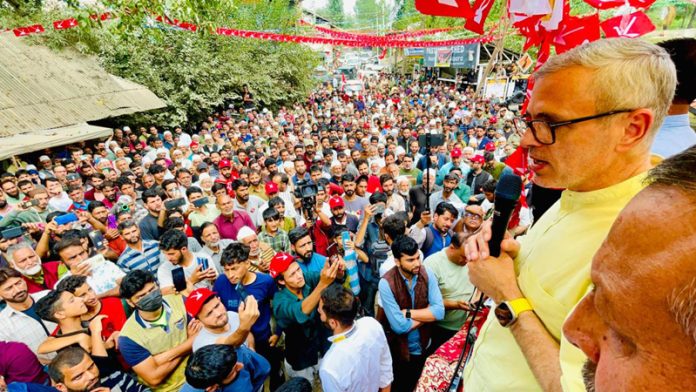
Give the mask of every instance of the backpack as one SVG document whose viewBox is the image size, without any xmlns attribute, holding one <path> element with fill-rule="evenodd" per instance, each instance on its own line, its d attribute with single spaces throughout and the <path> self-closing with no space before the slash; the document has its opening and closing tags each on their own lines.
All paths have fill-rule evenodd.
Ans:
<svg viewBox="0 0 696 392">
<path fill-rule="evenodd" d="M 425 255 L 427 250 L 428 250 L 432 247 L 434 240 L 434 235 L 430 225 L 427 225 L 425 229 L 426 233 L 426 237 L 420 249 L 423 253 Z"/>
<path fill-rule="evenodd" d="M 369 265 L 371 266 L 373 276 L 379 278 L 379 269 L 389 256 L 389 252 L 391 252 L 391 247 L 383 240 L 378 240 L 380 241 L 373 242 L 370 247 Z"/>
</svg>

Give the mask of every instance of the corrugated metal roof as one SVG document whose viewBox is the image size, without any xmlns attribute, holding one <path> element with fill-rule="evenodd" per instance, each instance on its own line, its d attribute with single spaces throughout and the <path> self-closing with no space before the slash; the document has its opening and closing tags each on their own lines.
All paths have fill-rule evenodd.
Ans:
<svg viewBox="0 0 696 392">
<path fill-rule="evenodd" d="M 12 32 L 0 33 L 0 137 L 5 137 L 20 133 L 58 128 L 86 122 L 164 107 L 165 103 L 145 87 L 109 74 L 98 65 L 95 59 L 68 52 L 58 54 L 45 47 L 27 44 L 22 38 L 14 37 Z"/>
<path fill-rule="evenodd" d="M 16 155 L 31 151 L 36 151 L 44 149 L 102 137 L 108 137 L 111 133 L 113 129 L 91 125 L 84 123 L 47 130 L 35 131 L 23 134 L 17 134 L 0 139 L 0 160 L 6 159 Z"/>
</svg>

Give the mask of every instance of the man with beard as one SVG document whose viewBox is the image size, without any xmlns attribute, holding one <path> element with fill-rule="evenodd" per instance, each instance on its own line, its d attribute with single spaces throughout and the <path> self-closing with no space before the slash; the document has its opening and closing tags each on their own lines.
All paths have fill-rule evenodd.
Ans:
<svg viewBox="0 0 696 392">
<path fill-rule="evenodd" d="M 234 209 L 244 211 L 251 217 L 255 227 L 259 227 L 264 224 L 259 212 L 261 208 L 265 203 L 264 200 L 257 196 L 249 194 L 249 183 L 242 179 L 237 179 L 232 182 L 232 187 L 235 193 Z"/>
<path fill-rule="evenodd" d="M 312 272 L 318 272 L 322 270 L 326 261 L 326 257 L 315 252 L 313 242 L 309 232 L 306 228 L 299 227 L 290 231 L 289 236 L 292 251 L 297 257 L 297 262 L 303 273 Z"/>
<path fill-rule="evenodd" d="M 157 272 L 157 279 L 163 295 L 167 295 L 176 292 L 175 285 L 173 278 L 174 270 L 178 268 L 182 268 L 187 285 L 186 289 L 179 292 L 185 295 L 196 288 L 210 288 L 217 277 L 217 272 L 215 266 L 210 258 L 206 254 L 200 253 L 194 253 L 189 249 L 188 238 L 182 231 L 174 229 L 170 229 L 163 234 L 159 243 L 160 252 L 165 256 L 168 262 L 164 262 L 159 265 Z"/>
<path fill-rule="evenodd" d="M 237 238 L 238 242 L 243 244 L 249 246 L 250 250 L 248 258 L 251 264 L 251 270 L 253 271 L 268 272 L 271 260 L 276 253 L 272 247 L 268 243 L 260 241 L 258 236 L 254 230 L 247 226 L 240 228 Z"/>
<path fill-rule="evenodd" d="M 468 173 L 466 179 L 466 184 L 470 187 L 471 191 L 472 197 L 481 193 L 482 193 L 483 184 L 494 178 L 489 173 L 483 170 L 483 167 L 485 163 L 485 158 L 480 155 L 475 155 L 471 160 L 471 169 Z"/>
<path fill-rule="evenodd" d="M 160 253 L 158 241 L 150 241 L 142 239 L 139 228 L 133 220 L 127 220 L 118 224 L 118 229 L 121 235 L 126 242 L 127 247 L 119 257 L 117 265 L 127 272 L 129 271 L 142 269 L 154 274 L 156 273 L 160 264 Z"/>
<path fill-rule="evenodd" d="M 387 202 L 385 208 L 390 209 L 393 213 L 406 211 L 405 202 L 403 198 L 396 192 L 396 187 L 394 179 L 390 174 L 384 174 L 380 176 L 380 183 L 383 191 L 387 196 Z"/>
<path fill-rule="evenodd" d="M 452 168 L 458 168 L 464 172 L 468 173 L 469 168 L 464 164 L 462 154 L 462 150 L 458 148 L 453 148 L 451 154 L 451 162 L 447 163 L 440 168 L 437 173 L 436 183 L 439 185 L 443 184 L 445 176 L 450 173 Z"/>
<path fill-rule="evenodd" d="M 49 202 L 49 206 L 58 211 L 66 211 L 72 205 L 72 201 L 64 190 L 60 180 L 52 177 L 45 180 L 46 188 L 50 197 Z"/>
<path fill-rule="evenodd" d="M 351 233 L 356 234 L 359 224 L 359 219 L 354 215 L 346 213 L 345 204 L 343 198 L 336 196 L 332 196 L 329 201 L 329 207 L 331 208 L 332 216 L 330 219 L 331 223 L 331 227 L 338 225 L 345 226 Z"/>
<path fill-rule="evenodd" d="M 62 392 L 144 392 L 150 389 L 138 383 L 131 375 L 120 370 L 108 356 L 103 347 L 96 348 L 92 346 L 92 356 L 82 348 L 73 346 L 60 351 L 48 368 L 48 372 L 55 389 Z"/>
<path fill-rule="evenodd" d="M 57 242 L 54 248 L 63 265 L 68 271 L 61 276 L 61 280 L 73 275 L 86 276 L 88 282 L 94 289 L 100 297 L 114 296 L 118 296 L 118 285 L 120 281 L 125 274 L 118 266 L 113 263 L 106 261 L 101 256 L 101 263 L 98 259 L 94 258 L 88 262 L 84 262 L 90 258 L 89 249 L 79 237 L 66 236 Z"/>
<path fill-rule="evenodd" d="M 163 206 L 162 200 L 156 189 L 152 188 L 146 190 L 142 195 L 142 200 L 148 212 L 148 213 L 139 223 L 139 227 L 143 240 L 158 240 L 160 233 L 160 228 L 158 224 L 159 218 L 167 211 Z"/>
<path fill-rule="evenodd" d="M 421 219 L 409 229 L 408 235 L 418 243 L 419 247 L 423 253 L 424 258 L 449 246 L 451 241 L 451 235 L 450 230 L 453 226 L 459 215 L 458 211 L 453 205 L 446 202 L 442 202 L 434 209 L 434 217 L 431 224 L 430 212 L 426 211 L 421 214 Z"/>
<path fill-rule="evenodd" d="M 220 263 L 222 252 L 235 241 L 228 239 L 222 239 L 218 230 L 214 223 L 210 222 L 205 222 L 201 227 L 201 238 L 204 244 L 201 252 L 206 254 L 213 262 L 218 274 L 222 274 L 223 270 Z"/>
<path fill-rule="evenodd" d="M 426 267 L 422 267 L 418 243 L 408 236 L 400 236 L 394 240 L 391 246 L 396 265 L 381 278 L 378 287 L 382 306 L 378 310 L 377 318 L 385 329 L 393 362 L 394 391 L 410 391 L 414 389 L 428 355 L 437 348 L 431 346 L 430 333 L 432 323 L 443 319 L 445 311 L 442 298 L 435 275 Z"/>
<path fill-rule="evenodd" d="M 400 175 L 405 176 L 409 179 L 411 186 L 416 186 L 417 182 L 421 177 L 422 173 L 420 169 L 413 167 L 413 157 L 409 155 L 405 155 L 402 160 L 400 170 Z"/>
<path fill-rule="evenodd" d="M 13 176 L 7 176 L 9 177 L 4 177 L 0 183 L 0 186 L 5 194 L 5 198 L 7 203 L 11 205 L 16 205 L 20 203 L 24 197 L 17 186 L 16 182 L 16 178 Z"/>
<path fill-rule="evenodd" d="M 662 162 L 649 173 L 647 181 L 650 185 L 635 196 L 618 216 L 605 240 L 593 258 L 591 269 L 592 289 L 575 308 L 563 326 L 564 335 L 587 356 L 583 370 L 583 379 L 587 391 L 683 391 L 696 390 L 696 380 L 693 376 L 694 362 L 694 304 L 696 300 L 694 278 L 696 271 L 693 256 L 696 249 L 693 233 L 696 220 L 696 173 L 693 169 L 696 161 L 696 146 L 691 148 Z M 648 317 L 641 317 L 639 309 L 650 309 Z"/>
<path fill-rule="evenodd" d="M 265 201 L 269 201 L 265 191 L 265 184 L 262 184 L 261 180 L 261 176 L 258 171 L 252 171 L 249 175 L 249 185 L 248 192 L 250 196 L 255 196 Z"/>
<path fill-rule="evenodd" d="M 362 175 L 356 178 L 356 183 L 355 194 L 359 197 L 364 198 L 368 198 L 372 194 L 367 192 L 368 186 L 368 177 Z"/>
<path fill-rule="evenodd" d="M 36 301 L 46 295 L 48 291 L 29 294 L 27 285 L 21 273 L 11 268 L 0 268 L 0 298 L 6 303 L 6 307 L 0 312 L 0 340 L 21 342 L 27 345 L 33 353 L 38 354 L 38 348 L 55 329 L 57 325 L 52 322 L 42 320 L 36 313 Z M 40 361 L 45 364 L 49 363 L 53 355 L 37 355 Z"/>
<path fill-rule="evenodd" d="M 239 304 L 238 312 L 228 311 L 216 293 L 207 288 L 198 288 L 190 293 L 185 302 L 186 309 L 189 316 L 201 321 L 202 327 L 193 344 L 193 352 L 203 347 L 214 344 L 223 344 L 238 347 L 243 344 L 252 349 L 254 348 L 254 339 L 250 332 L 252 326 L 259 317 L 258 303 L 252 295 Z"/>
<path fill-rule="evenodd" d="M 175 294 L 163 296 L 151 273 L 141 270 L 135 270 L 128 273 L 121 283 L 120 289 L 121 297 L 135 310 L 126 322 L 120 334 L 118 346 L 124 360 L 133 369 L 140 382 L 150 387 L 153 391 L 172 392 L 179 391 L 185 381 L 184 373 L 188 356 L 192 349 L 193 342 L 201 327 L 199 320 L 188 320 L 182 295 Z"/>
<path fill-rule="evenodd" d="M 389 391 L 393 376 L 391 356 L 383 328 L 373 317 L 363 317 L 356 321 L 357 314 L 359 309 L 359 300 L 355 298 L 351 291 L 339 285 L 332 285 L 322 291 L 318 309 L 321 321 L 331 330 L 332 336 L 327 339 L 333 344 L 324 357 L 319 371 L 323 389 L 327 391 Z"/>
<path fill-rule="evenodd" d="M 59 279 L 59 262 L 57 261 L 43 263 L 29 242 L 21 242 L 7 248 L 7 252 L 11 266 L 22 274 L 22 277 L 25 281 L 30 294 L 36 293 L 45 290 L 52 290 Z"/>
<path fill-rule="evenodd" d="M 364 209 L 369 203 L 368 199 L 357 195 L 356 192 L 356 182 L 355 177 L 351 174 L 344 174 L 341 179 L 341 185 L 344 191 L 343 199 L 345 206 L 345 211 L 360 218 L 364 214 Z"/>
<path fill-rule="evenodd" d="M 250 328 L 253 336 L 256 351 L 267 359 L 271 365 L 271 390 L 275 390 L 283 381 L 281 369 L 281 364 L 283 357 L 283 352 L 276 345 L 282 332 L 272 333 L 271 319 L 272 315 L 271 306 L 271 301 L 278 288 L 273 280 L 268 274 L 251 271 L 251 265 L 248 259 L 250 247 L 236 242 L 225 249 L 221 258 L 221 262 L 224 274 L 220 275 L 216 281 L 214 287 L 226 309 L 237 312 L 244 300 L 249 297 L 253 297 L 258 302 L 259 316 Z"/>
<path fill-rule="evenodd" d="M 209 391 L 232 392 L 262 391 L 270 369 L 268 362 L 260 355 L 243 346 L 235 348 L 225 345 L 214 344 L 204 347 L 193 354 L 190 359 L 185 372 L 187 382 L 180 392 L 204 392 Z M 272 386 L 271 390 L 275 390 Z"/>
<path fill-rule="evenodd" d="M 300 181 L 309 181 L 311 176 L 307 172 L 307 164 L 301 156 L 295 157 L 294 164 L 295 174 L 290 178 L 295 186 Z"/>
<path fill-rule="evenodd" d="M 217 197 L 216 206 L 220 213 L 220 215 L 212 222 L 217 226 L 220 236 L 225 239 L 237 240 L 237 236 L 240 229 L 245 226 L 248 226 L 255 230 L 256 228 L 252 218 L 250 216 L 246 211 L 235 209 L 233 199 L 229 196 L 223 194 Z"/>
<path fill-rule="evenodd" d="M 434 211 L 439 204 L 443 202 L 446 202 L 454 206 L 461 212 L 467 204 L 457 196 L 453 191 L 459 186 L 459 177 L 455 174 L 448 174 L 444 176 L 443 185 L 443 189 L 439 191 L 435 192 L 430 195 L 429 205 L 431 211 Z"/>
<path fill-rule="evenodd" d="M 270 274 L 281 288 L 275 295 L 273 299 L 273 310 L 278 326 L 285 331 L 286 353 L 285 367 L 287 374 L 290 378 L 298 376 L 313 382 L 318 369 L 319 356 L 327 351 L 329 343 L 323 339 L 328 337 L 328 331 L 323 327 L 316 309 L 319 303 L 321 292 L 334 282 L 344 268 L 342 260 L 337 260 L 332 263 L 326 262 L 320 271 L 309 271 L 305 274 L 293 257 L 285 253 L 277 253 L 271 263 Z"/>
<path fill-rule="evenodd" d="M 239 177 L 239 173 L 235 170 L 232 169 L 231 162 L 227 159 L 223 159 L 219 161 L 217 169 L 220 175 L 215 179 L 215 183 L 219 183 L 225 185 L 228 195 L 235 195 L 232 187 L 232 182 Z"/>
</svg>

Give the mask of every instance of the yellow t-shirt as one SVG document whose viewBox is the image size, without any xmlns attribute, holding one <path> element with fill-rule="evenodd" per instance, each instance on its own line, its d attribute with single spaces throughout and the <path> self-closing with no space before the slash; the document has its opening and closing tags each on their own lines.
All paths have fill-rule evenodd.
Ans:
<svg viewBox="0 0 696 392">
<path fill-rule="evenodd" d="M 588 291 L 591 285 L 590 274 L 591 261 L 610 229 L 620 211 L 642 188 L 646 172 L 620 183 L 604 189 L 588 192 L 564 191 L 559 199 L 531 229 L 528 234 L 520 239 L 521 251 L 515 261 L 519 287 L 548 331 L 560 344 L 560 357 L 564 390 L 585 391 L 580 373 L 585 355 L 562 337 L 562 325 L 574 307 Z M 499 324 L 492 311 L 482 328 L 474 347 L 472 356 L 464 371 L 465 391 L 513 391 L 520 392 L 541 390 L 511 332 Z"/>
</svg>

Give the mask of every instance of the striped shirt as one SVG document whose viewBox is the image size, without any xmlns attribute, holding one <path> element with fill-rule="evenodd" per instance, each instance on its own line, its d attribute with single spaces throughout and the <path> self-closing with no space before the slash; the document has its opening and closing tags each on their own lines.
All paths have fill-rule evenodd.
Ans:
<svg viewBox="0 0 696 392">
<path fill-rule="evenodd" d="M 160 261 L 160 253 L 158 241 L 142 240 L 142 252 L 128 246 L 120 256 L 117 263 L 123 270 L 127 272 L 138 269 L 146 270 L 156 276 Z"/>
</svg>

